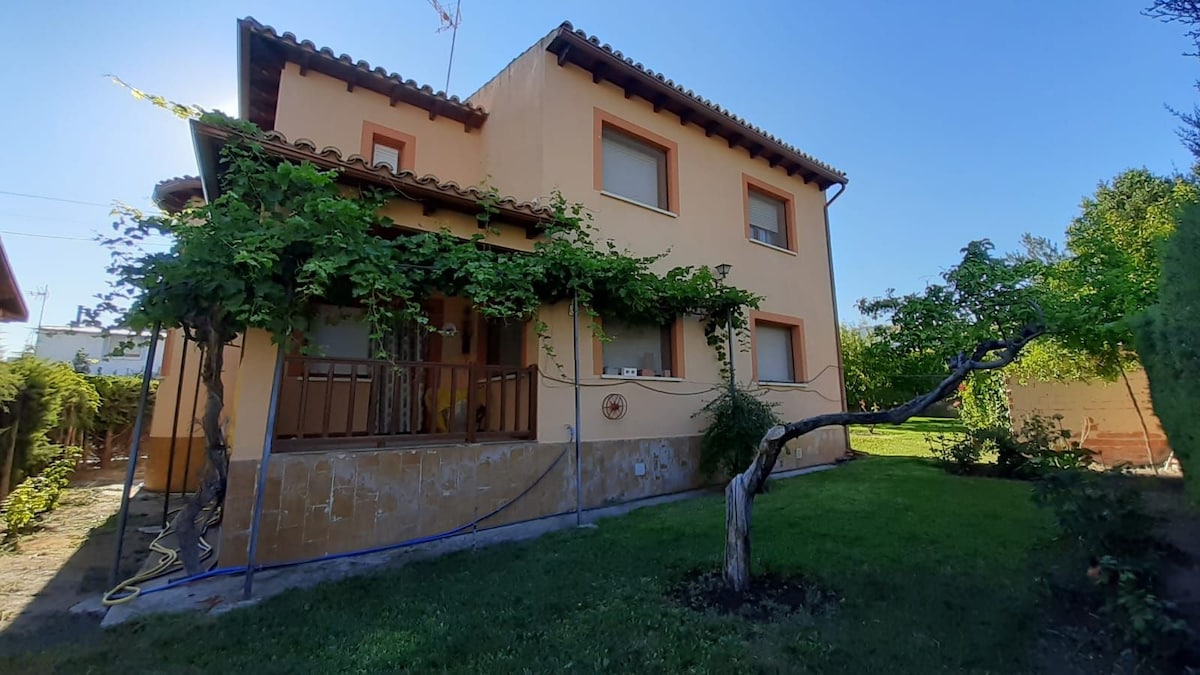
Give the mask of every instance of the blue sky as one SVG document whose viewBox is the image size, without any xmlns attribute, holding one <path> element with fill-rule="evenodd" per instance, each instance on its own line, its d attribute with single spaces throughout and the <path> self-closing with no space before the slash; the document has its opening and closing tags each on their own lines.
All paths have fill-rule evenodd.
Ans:
<svg viewBox="0 0 1200 675">
<path fill-rule="evenodd" d="M 851 186 L 831 211 L 839 303 L 844 317 L 854 318 L 853 301 L 888 289 L 916 290 L 951 262 L 970 239 L 989 237 L 1002 249 L 1012 249 L 1023 231 L 1058 237 L 1096 183 L 1132 166 L 1163 172 L 1188 169 L 1191 160 L 1174 135 L 1175 122 L 1163 106 L 1190 107 L 1197 70 L 1181 30 L 1140 16 L 1138 0 L 1045 3 L 1027 0 L 999 3 L 866 1 L 854 3 L 794 1 L 711 2 L 465 0 L 450 91 L 464 97 L 564 19 L 791 143 L 849 173 Z M 311 2 L 96 3 L 77 1 L 13 4 L 0 11 L 0 38 L 10 54 L 0 65 L 5 102 L 0 119 L 9 135 L 0 169 L 0 234 L 23 290 L 48 287 L 45 324 L 64 323 L 106 286 L 107 252 L 88 239 L 109 225 L 107 206 L 114 200 L 148 208 L 151 187 L 163 178 L 196 171 L 185 124 L 133 99 L 103 76 L 112 72 L 143 89 L 207 107 L 236 111 L 236 19 L 245 15 L 440 89 L 444 83 L 449 34 L 436 34 L 437 16 L 424 0 L 337 3 Z M 25 343 L 29 326 L 9 324 L 2 341 L 10 352 Z M 23 193 L 80 201 L 83 205 L 2 194 Z M 36 324 L 41 299 L 30 297 L 31 325 Z"/>
</svg>

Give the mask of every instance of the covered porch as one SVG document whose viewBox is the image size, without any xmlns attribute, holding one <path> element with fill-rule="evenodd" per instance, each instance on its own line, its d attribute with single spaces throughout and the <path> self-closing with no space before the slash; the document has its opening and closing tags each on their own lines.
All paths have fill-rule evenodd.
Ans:
<svg viewBox="0 0 1200 675">
<path fill-rule="evenodd" d="M 285 355 L 273 436 L 273 452 L 369 449 L 433 444 L 536 440 L 538 375 L 535 355 L 526 354 L 533 328 L 525 322 L 489 320 L 477 313 L 464 298 L 449 297 L 430 300 L 428 310 L 434 327 L 397 326 L 376 340 L 357 310 L 325 307 L 305 339 L 311 353 L 296 351 Z"/>
</svg>

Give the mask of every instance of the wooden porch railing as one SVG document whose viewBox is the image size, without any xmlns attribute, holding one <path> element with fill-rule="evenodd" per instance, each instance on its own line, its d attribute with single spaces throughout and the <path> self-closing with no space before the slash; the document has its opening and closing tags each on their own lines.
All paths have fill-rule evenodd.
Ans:
<svg viewBox="0 0 1200 675">
<path fill-rule="evenodd" d="M 537 366 L 520 367 L 356 359 L 286 357 L 275 429 L 275 452 L 285 452 L 329 447 L 368 448 L 408 444 L 443 443 L 532 439 L 536 438 Z"/>
</svg>

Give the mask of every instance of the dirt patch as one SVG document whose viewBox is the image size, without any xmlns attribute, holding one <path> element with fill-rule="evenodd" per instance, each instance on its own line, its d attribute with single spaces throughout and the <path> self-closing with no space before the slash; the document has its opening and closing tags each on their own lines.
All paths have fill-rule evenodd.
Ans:
<svg viewBox="0 0 1200 675">
<path fill-rule="evenodd" d="M 838 596 L 798 576 L 789 576 L 773 573 L 766 573 L 752 577 L 749 590 L 740 593 L 729 589 L 720 572 L 696 570 L 688 573 L 672 590 L 670 598 L 683 606 L 696 611 L 738 616 L 753 621 L 771 621 L 783 616 L 799 612 L 818 614 L 837 606 Z"/>
<path fill-rule="evenodd" d="M 18 538 L 0 553 L 0 655 L 45 649 L 61 643 L 80 643 L 100 634 L 98 617 L 72 614 L 69 608 L 86 599 L 96 598 L 107 589 L 116 543 L 116 514 L 119 508 L 124 474 L 121 468 L 100 470 L 81 470 L 70 487 L 62 495 L 59 507 L 45 517 L 37 531 Z M 159 524 L 161 495 L 139 494 L 132 500 L 122 560 L 122 574 L 132 574 L 146 555 L 146 548 L 152 536 L 139 532 L 137 528 Z"/>
</svg>

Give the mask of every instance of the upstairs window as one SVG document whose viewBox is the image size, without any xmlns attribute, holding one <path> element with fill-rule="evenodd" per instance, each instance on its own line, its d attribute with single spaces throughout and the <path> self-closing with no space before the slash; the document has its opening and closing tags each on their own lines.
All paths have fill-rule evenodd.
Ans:
<svg viewBox="0 0 1200 675">
<path fill-rule="evenodd" d="M 748 204 L 750 237 L 756 241 L 780 248 L 789 248 L 787 232 L 786 203 L 782 200 L 751 189 L 748 194 Z"/>
<path fill-rule="evenodd" d="M 394 172 L 398 171 L 400 166 L 400 159 L 402 148 L 399 144 L 389 144 L 377 138 L 374 143 L 371 158 L 371 166 L 386 165 Z"/>
<path fill-rule="evenodd" d="M 665 210 L 670 208 L 668 189 L 668 152 L 662 148 L 608 126 L 604 126 L 602 133 L 602 190 L 642 204 Z"/>
</svg>

